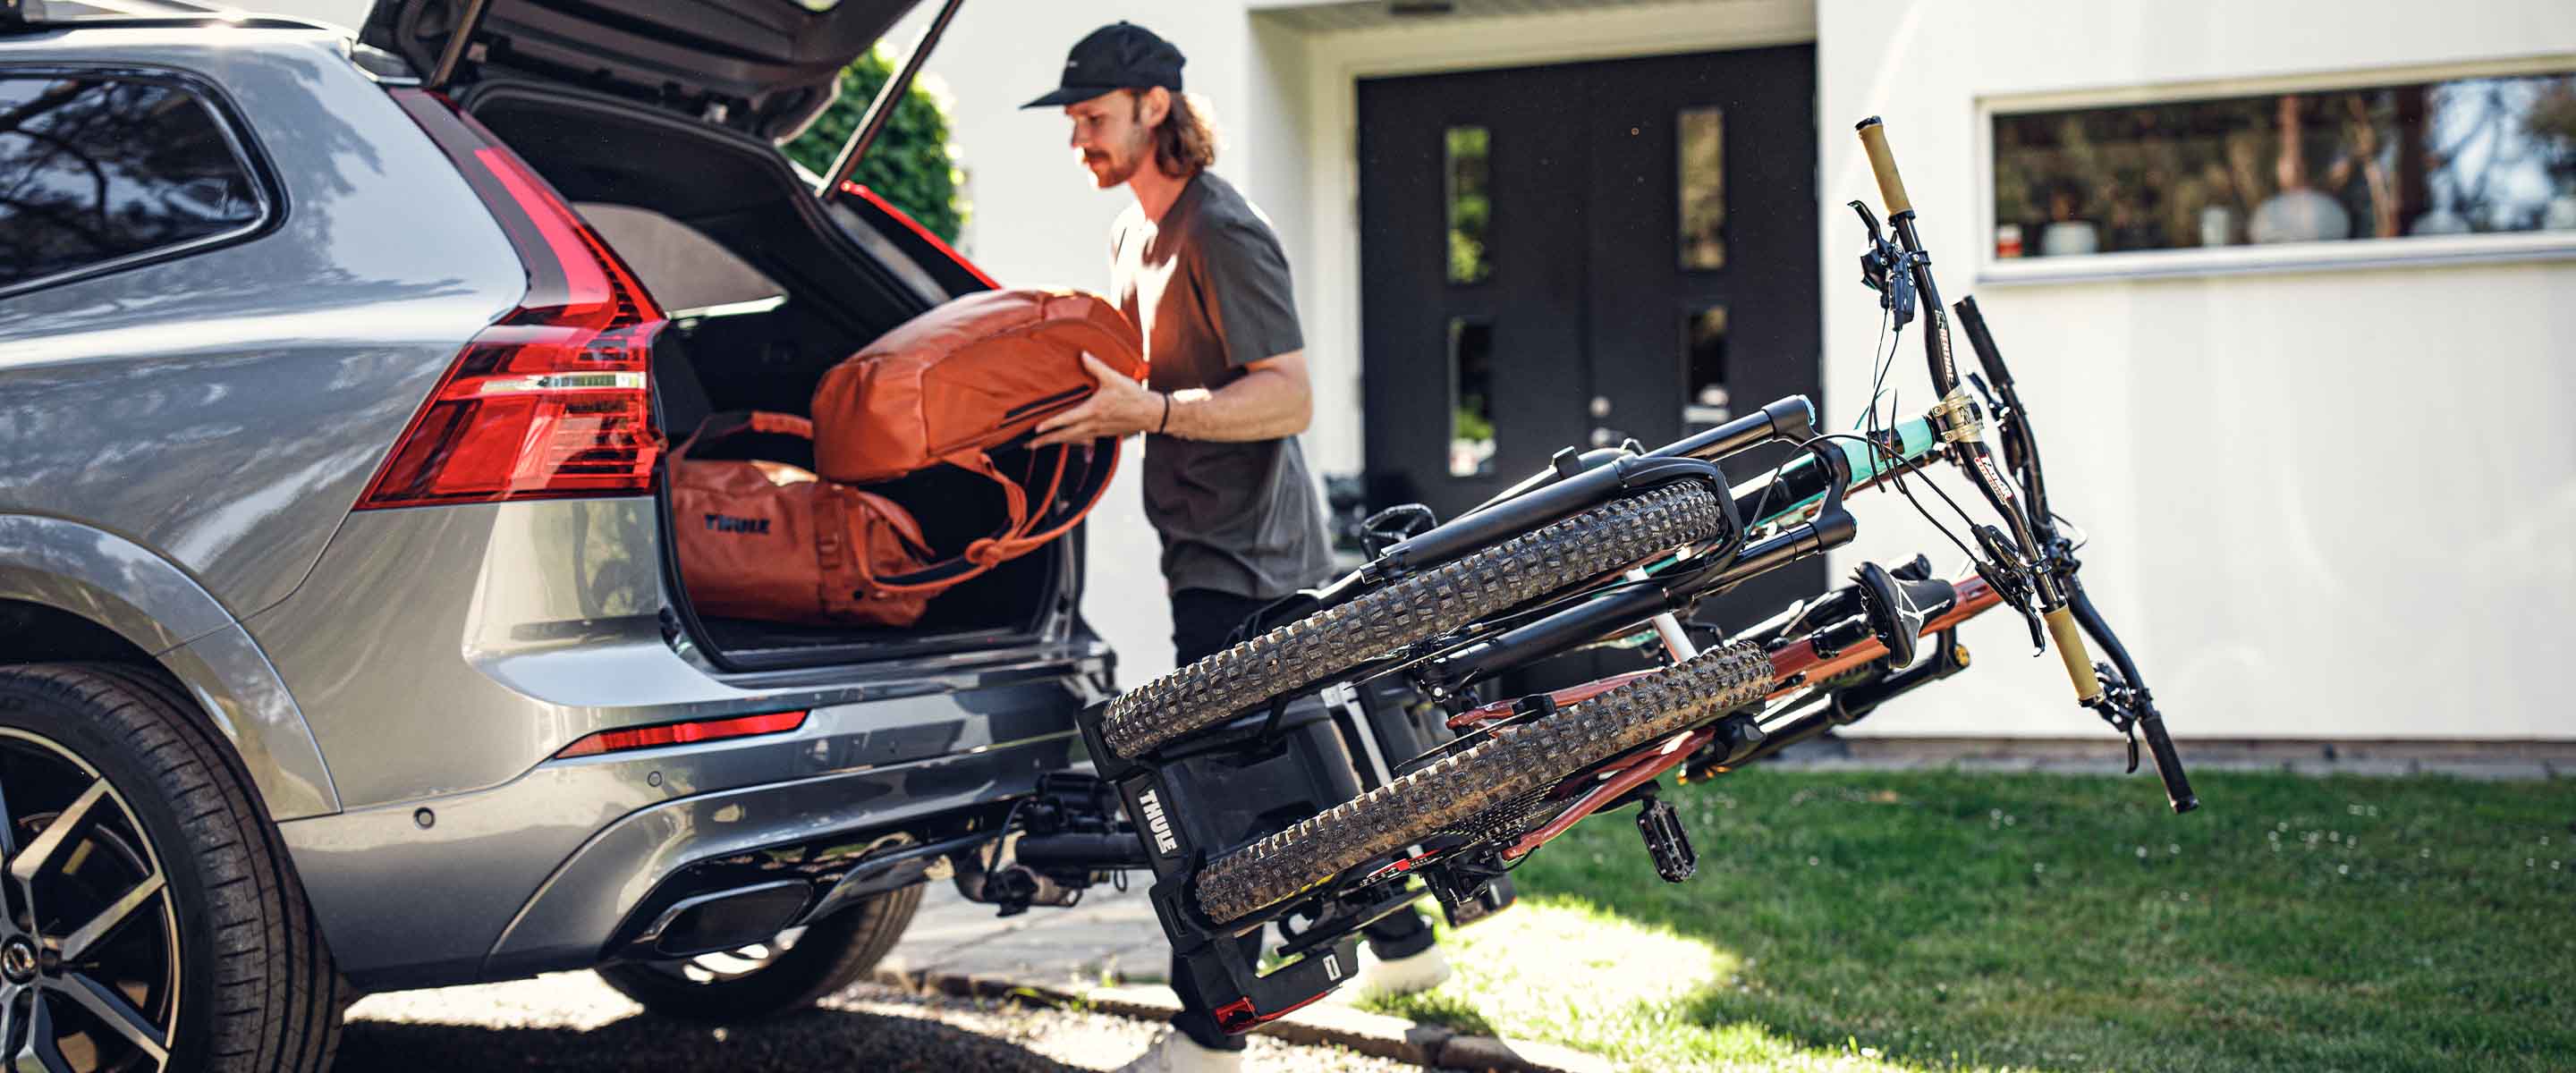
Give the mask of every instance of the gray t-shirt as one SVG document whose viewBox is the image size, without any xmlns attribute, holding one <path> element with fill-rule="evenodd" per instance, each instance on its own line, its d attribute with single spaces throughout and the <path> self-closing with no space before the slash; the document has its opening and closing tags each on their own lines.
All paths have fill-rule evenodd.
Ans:
<svg viewBox="0 0 2576 1073">
<path fill-rule="evenodd" d="M 1152 389 L 1162 392 L 1221 388 L 1245 374 L 1244 365 L 1303 348 L 1286 257 L 1266 218 L 1228 183 L 1201 171 L 1158 222 L 1149 220 L 1132 204 L 1112 228 L 1111 294 L 1144 337 Z M 1328 544 L 1313 484 L 1295 437 L 1239 442 L 1198 441 L 1148 434 L 1143 465 L 1145 511 L 1162 539 L 1162 568 L 1172 592 L 1193 587 L 1259 599 L 1275 598 L 1324 581 L 1331 567 Z"/>
</svg>

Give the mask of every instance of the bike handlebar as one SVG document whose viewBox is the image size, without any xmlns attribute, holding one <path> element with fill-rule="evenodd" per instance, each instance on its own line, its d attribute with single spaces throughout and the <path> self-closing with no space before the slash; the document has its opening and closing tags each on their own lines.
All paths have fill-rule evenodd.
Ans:
<svg viewBox="0 0 2576 1073">
<path fill-rule="evenodd" d="M 2070 680 L 2076 691 L 2079 703 L 2091 705 L 2103 696 L 2103 688 L 2093 667 L 2090 654 L 2070 609 L 2061 607 L 2043 614 L 2047 630 L 2060 655 Z"/>
<path fill-rule="evenodd" d="M 1886 210 L 1891 218 L 1912 212 L 1910 201 L 1895 163 L 1880 117 L 1872 116 L 1859 123 L 1856 128 L 1876 178 Z"/>
<path fill-rule="evenodd" d="M 1855 126 L 1906 260 L 1890 267 L 1911 273 L 1927 313 L 1926 349 L 1935 390 L 1946 398 L 1959 387 L 1955 358 L 1950 351 L 1947 319 L 1914 223 L 1912 206 L 1894 160 L 1881 118 L 1872 115 Z M 2102 705 L 2107 693 L 2094 667 L 2084 634 L 2091 632 L 2110 649 L 2124 679 L 2143 696 L 2145 687 L 2096 612 L 2059 587 L 2052 574 L 2040 569 L 2032 576 L 2042 620 L 2081 704 Z M 2003 514 L 2024 557 L 2036 566 L 2053 552 L 2036 538 L 2046 534 L 2054 546 L 2054 525 L 2037 477 L 2038 463 L 2024 427 L 2022 474 L 2033 502 L 2017 504 L 2009 486 L 1994 470 L 1992 456 L 1980 441 L 1958 442 L 1954 457 L 1987 499 Z M 2197 807 L 2177 755 L 2150 701 L 2141 700 L 2137 724 L 2153 753 L 2175 810 Z M 1970 338 L 1982 364 L 1996 378 L 2017 423 L 2021 418 L 2019 404 L 1991 338 L 1973 305 L 1965 302 Z M 2071 573 L 2065 584 L 2074 589 Z"/>
</svg>

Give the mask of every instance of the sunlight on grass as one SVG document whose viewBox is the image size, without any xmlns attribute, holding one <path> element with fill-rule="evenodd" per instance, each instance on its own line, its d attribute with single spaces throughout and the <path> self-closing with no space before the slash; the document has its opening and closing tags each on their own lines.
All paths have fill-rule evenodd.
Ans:
<svg viewBox="0 0 2576 1073">
<path fill-rule="evenodd" d="M 2151 780 L 1939 772 L 1814 774 L 1753 770 L 1716 786 L 1671 792 L 1701 853 L 1700 875 L 1678 886 L 1657 879 L 1624 813 L 1580 826 L 1517 870 L 1523 905 L 1447 938 L 1459 977 L 1427 994 L 1375 1004 L 1385 1013 L 1580 1047 L 1641 1068 L 1976 1070 L 2564 1070 L 2576 1048 L 2576 844 L 2576 784 L 2334 778 L 2215 773 L 2200 781 L 2206 808 L 2185 818 L 2169 815 Z"/>
<path fill-rule="evenodd" d="M 1427 993 L 1361 1002 L 1363 1008 L 1474 1033 L 1507 1035 L 1574 1046 L 1646 1068 L 1722 1068 L 1871 1070 L 1902 1068 L 1876 1061 L 1876 1052 L 1839 1054 L 1802 1048 L 1751 1025 L 1702 1026 L 1687 1021 L 1690 996 L 1738 977 L 1740 959 L 1705 942 L 1664 928 L 1629 921 L 1578 899 L 1559 897 L 1524 902 L 1507 913 L 1461 931 L 1440 930 L 1457 975 L 1450 982 Z"/>
</svg>

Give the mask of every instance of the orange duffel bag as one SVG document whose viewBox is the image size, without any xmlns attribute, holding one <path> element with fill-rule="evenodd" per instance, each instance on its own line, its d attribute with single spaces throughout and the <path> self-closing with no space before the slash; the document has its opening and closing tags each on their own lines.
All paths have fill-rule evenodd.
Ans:
<svg viewBox="0 0 2576 1073">
<path fill-rule="evenodd" d="M 981 292 L 950 301 L 899 326 L 825 374 L 812 397 L 817 472 L 831 480 L 859 484 L 890 480 L 944 461 L 994 478 L 988 452 L 1088 398 L 1097 385 L 1079 358 L 1085 351 L 1121 373 L 1141 381 L 1146 373 L 1137 332 L 1114 304 L 1087 292 L 1022 289 Z"/>
<path fill-rule="evenodd" d="M 715 415 L 670 457 L 672 501 L 682 579 L 700 614 L 776 621 L 901 626 L 917 622 L 931 597 L 1058 537 L 1088 513 L 1113 476 L 1119 448 L 1116 439 L 1011 452 L 1008 473 L 994 453 L 1028 437 L 1040 421 L 1082 403 L 1099 386 L 1080 359 L 1084 352 L 1139 380 L 1145 372 L 1136 333 L 1116 307 L 1083 292 L 989 291 L 953 300 L 907 322 L 827 373 L 814 396 L 815 419 L 765 413 Z M 892 481 L 944 463 L 978 474 L 998 486 L 1003 522 L 945 558 L 925 546 L 915 517 L 893 498 L 850 486 Z M 777 462 L 700 459 L 695 448 L 754 431 L 812 439 L 817 474 Z"/>
</svg>

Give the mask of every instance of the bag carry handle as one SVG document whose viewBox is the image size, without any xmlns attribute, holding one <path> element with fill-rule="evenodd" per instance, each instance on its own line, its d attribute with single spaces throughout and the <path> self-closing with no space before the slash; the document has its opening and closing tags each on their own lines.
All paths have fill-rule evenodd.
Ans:
<svg viewBox="0 0 2576 1073">
<path fill-rule="evenodd" d="M 674 458 L 684 457 L 696 446 L 703 442 L 714 442 L 744 434 L 763 433 L 787 435 L 810 441 L 813 437 L 812 423 L 809 419 L 788 414 L 764 411 L 731 411 L 708 415 L 695 431 L 671 453 Z"/>
</svg>

